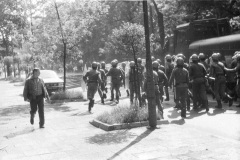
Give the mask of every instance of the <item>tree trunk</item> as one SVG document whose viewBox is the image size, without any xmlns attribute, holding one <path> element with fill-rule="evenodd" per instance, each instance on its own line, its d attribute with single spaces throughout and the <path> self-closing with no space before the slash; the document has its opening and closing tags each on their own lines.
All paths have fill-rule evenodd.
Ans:
<svg viewBox="0 0 240 160">
<path fill-rule="evenodd" d="M 149 32 L 148 17 L 148 12 L 147 1 L 143 1 L 144 22 L 145 33 L 146 51 L 146 57 L 147 81 L 147 91 L 146 89 L 147 95 L 148 104 L 149 122 L 149 126 L 152 128 L 156 128 L 157 123 L 156 114 L 156 109 L 155 96 L 155 92 L 153 80 L 152 59 L 151 61 L 150 46 Z"/>
<path fill-rule="evenodd" d="M 150 34 L 153 34 L 154 33 L 154 29 L 153 18 L 152 7 L 150 4 L 149 8 L 150 16 Z"/>
<path fill-rule="evenodd" d="M 159 11 L 157 7 L 157 5 L 155 1 L 153 0 L 152 1 L 153 3 L 156 11 L 157 13 L 158 21 L 159 33 L 160 39 L 160 43 L 163 50 L 164 44 L 165 34 L 164 29 L 163 14 L 160 12 Z"/>
</svg>

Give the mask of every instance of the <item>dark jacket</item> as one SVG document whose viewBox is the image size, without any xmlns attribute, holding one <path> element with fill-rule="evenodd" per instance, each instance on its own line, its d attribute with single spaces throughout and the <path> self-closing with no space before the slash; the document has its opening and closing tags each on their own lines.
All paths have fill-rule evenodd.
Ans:
<svg viewBox="0 0 240 160">
<path fill-rule="evenodd" d="M 36 95 L 34 95 L 34 81 L 33 77 L 30 77 L 30 78 L 26 80 L 23 92 L 23 93 L 24 100 L 30 99 L 28 100 L 36 99 Z M 43 96 L 44 98 L 48 98 L 49 99 L 48 93 L 45 87 L 44 81 L 40 78 L 37 79 L 39 79 L 41 83 Z"/>
</svg>

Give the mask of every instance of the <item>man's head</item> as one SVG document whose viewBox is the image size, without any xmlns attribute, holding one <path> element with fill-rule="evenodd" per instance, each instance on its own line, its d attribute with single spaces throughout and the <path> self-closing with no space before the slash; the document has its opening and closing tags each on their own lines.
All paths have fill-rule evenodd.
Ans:
<svg viewBox="0 0 240 160">
<path fill-rule="evenodd" d="M 94 61 L 92 64 L 92 69 L 96 70 L 98 66 L 97 64 L 98 63 Z"/>
<path fill-rule="evenodd" d="M 182 68 L 183 68 L 184 63 L 184 59 L 182 57 L 178 57 L 176 61 L 177 67 Z"/>
<path fill-rule="evenodd" d="M 106 63 L 103 61 L 101 62 L 101 66 L 104 70 L 105 68 Z"/>
<path fill-rule="evenodd" d="M 32 72 L 33 76 L 33 78 L 38 78 L 40 74 L 40 69 L 38 68 L 34 68 Z"/>
<path fill-rule="evenodd" d="M 193 54 L 191 57 L 193 63 L 198 63 L 198 61 L 199 59 L 197 54 Z"/>
</svg>

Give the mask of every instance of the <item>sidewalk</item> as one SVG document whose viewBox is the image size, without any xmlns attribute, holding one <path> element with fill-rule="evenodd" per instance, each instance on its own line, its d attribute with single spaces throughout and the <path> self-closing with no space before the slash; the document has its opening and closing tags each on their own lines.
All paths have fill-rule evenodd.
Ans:
<svg viewBox="0 0 240 160">
<path fill-rule="evenodd" d="M 9 109 L 1 110 L 0 127 L 0 160 L 47 160 L 51 159 L 56 160 L 112 160 L 147 160 L 158 160 L 227 160 L 240 160 L 240 141 L 238 140 L 216 134 L 212 132 L 207 132 L 203 129 L 195 127 L 191 124 L 192 118 L 182 120 L 177 113 L 168 115 L 174 112 L 172 108 L 172 102 L 166 102 L 165 119 L 169 120 L 169 123 L 161 125 L 158 129 L 152 131 L 143 127 L 125 130 L 107 132 L 93 126 L 88 122 L 103 112 L 109 111 L 117 105 L 108 101 L 104 105 L 100 104 L 99 98 L 93 109 L 93 114 L 89 114 L 87 111 L 88 102 L 74 102 L 59 104 L 45 104 L 45 110 L 46 124 L 44 129 L 39 129 L 38 124 L 38 118 L 36 115 L 34 126 L 30 125 L 29 118 L 28 103 L 17 106 L 15 112 Z M 119 103 L 128 103 L 129 99 L 123 98 Z M 203 116 L 208 116 L 205 112 Z M 214 111 L 210 109 L 211 114 Z"/>
</svg>

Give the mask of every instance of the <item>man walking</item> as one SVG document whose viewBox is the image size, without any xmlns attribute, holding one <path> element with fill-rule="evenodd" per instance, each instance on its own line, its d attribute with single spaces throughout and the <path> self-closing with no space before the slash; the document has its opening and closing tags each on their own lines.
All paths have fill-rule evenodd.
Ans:
<svg viewBox="0 0 240 160">
<path fill-rule="evenodd" d="M 38 111 L 39 117 L 40 123 L 39 121 L 39 126 L 40 128 L 44 128 L 45 119 L 44 118 L 44 98 L 46 98 L 49 100 L 50 100 L 49 96 L 44 84 L 43 80 L 40 77 L 39 79 L 40 71 L 38 68 L 34 68 L 36 69 L 33 69 L 32 76 L 28 79 L 26 80 L 23 93 L 24 99 L 24 101 L 29 101 L 30 103 L 31 110 L 30 113 L 30 122 L 33 126 L 34 122 L 34 117 L 36 113 L 37 109 Z"/>
<path fill-rule="evenodd" d="M 90 112 L 94 105 L 94 97 L 98 89 L 98 85 L 101 84 L 100 72 L 98 71 L 97 70 L 97 62 L 93 62 L 92 65 L 92 70 L 88 71 L 83 77 L 84 82 L 87 83 L 88 88 L 87 93 L 87 98 L 89 99 L 89 103 L 88 110 Z"/>
</svg>

